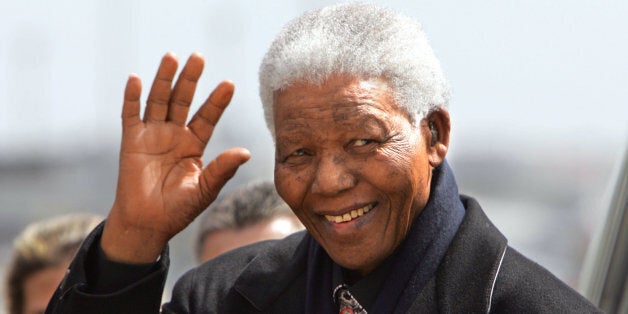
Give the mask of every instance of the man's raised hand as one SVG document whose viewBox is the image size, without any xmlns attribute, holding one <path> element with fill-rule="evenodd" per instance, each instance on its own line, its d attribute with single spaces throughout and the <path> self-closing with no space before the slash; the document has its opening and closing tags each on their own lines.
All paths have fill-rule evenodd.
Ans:
<svg viewBox="0 0 628 314">
<path fill-rule="evenodd" d="M 132 74 L 127 82 L 122 113 L 123 126 L 119 173 L 116 198 L 106 223 L 101 242 L 102 248 L 109 259 L 131 263 L 144 263 L 154 261 L 171 238 L 190 224 L 217 196 L 221 188 L 235 173 L 239 166 L 249 159 L 250 153 L 244 148 L 232 148 L 222 153 L 204 167 L 202 161 L 203 152 L 223 111 L 230 102 L 234 89 L 234 84 L 226 80 L 220 83 L 186 125 L 188 113 L 204 63 L 203 57 L 196 53 L 191 55 L 173 87 L 172 83 L 178 66 L 177 59 L 171 52 L 163 57 L 149 94 L 144 116 L 140 116 L 141 81 L 137 75 Z"/>
</svg>

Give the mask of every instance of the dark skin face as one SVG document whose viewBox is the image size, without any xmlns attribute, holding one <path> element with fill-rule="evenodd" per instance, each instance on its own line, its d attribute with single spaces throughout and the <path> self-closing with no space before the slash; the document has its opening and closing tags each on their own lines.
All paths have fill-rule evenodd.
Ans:
<svg viewBox="0 0 628 314">
<path fill-rule="evenodd" d="M 429 198 L 432 169 L 441 163 L 447 151 L 449 128 L 449 116 L 445 110 L 437 110 L 417 125 L 411 123 L 406 112 L 397 107 L 388 83 L 381 79 L 363 79 L 340 75 L 331 77 L 319 85 L 303 83 L 292 84 L 275 95 L 274 111 L 276 142 L 275 184 L 279 193 L 290 206 L 308 230 L 335 262 L 348 270 L 357 279 L 369 273 L 394 251 L 406 236 L 413 221 L 425 206 Z M 428 127 L 428 120 L 433 122 L 440 135 L 432 146 L 432 136 Z"/>
</svg>

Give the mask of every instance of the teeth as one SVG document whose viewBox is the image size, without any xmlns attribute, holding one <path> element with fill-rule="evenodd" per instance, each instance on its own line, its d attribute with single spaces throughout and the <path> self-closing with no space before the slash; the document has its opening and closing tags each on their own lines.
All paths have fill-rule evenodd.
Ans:
<svg viewBox="0 0 628 314">
<path fill-rule="evenodd" d="M 344 214 L 343 217 L 343 221 L 346 222 L 350 221 L 352 219 L 351 214 L 347 213 L 348 214 Z"/>
<path fill-rule="evenodd" d="M 336 223 L 348 222 L 365 214 L 369 212 L 373 207 L 373 205 L 368 205 L 363 207 L 356 210 L 352 210 L 349 212 L 342 215 L 325 215 L 326 219 L 331 222 Z"/>
</svg>

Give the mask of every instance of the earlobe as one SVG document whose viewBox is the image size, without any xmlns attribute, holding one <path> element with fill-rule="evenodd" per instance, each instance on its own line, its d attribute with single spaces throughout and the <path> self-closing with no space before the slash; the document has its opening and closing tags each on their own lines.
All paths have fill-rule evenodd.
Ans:
<svg viewBox="0 0 628 314">
<path fill-rule="evenodd" d="M 443 108 L 439 108 L 432 112 L 425 118 L 427 121 L 427 125 L 429 129 L 429 140 L 430 146 L 428 147 L 429 161 L 430 165 L 435 168 L 439 166 L 445 158 L 448 150 L 450 129 L 451 129 L 449 112 Z"/>
<path fill-rule="evenodd" d="M 435 145 L 433 147 L 431 152 L 430 153 L 429 159 L 430 165 L 434 168 L 438 167 L 443 161 L 444 160 L 448 150 L 448 146 L 446 146 L 439 142 Z"/>
</svg>

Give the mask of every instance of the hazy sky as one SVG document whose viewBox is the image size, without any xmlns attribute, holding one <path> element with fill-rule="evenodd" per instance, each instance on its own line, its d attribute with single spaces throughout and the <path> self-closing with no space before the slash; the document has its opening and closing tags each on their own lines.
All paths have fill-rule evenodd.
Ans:
<svg viewBox="0 0 628 314">
<path fill-rule="evenodd" d="M 167 51 L 175 51 L 183 60 L 193 51 L 201 51 L 208 59 L 196 101 L 197 106 L 218 81 L 227 78 L 235 81 L 237 90 L 233 105 L 226 114 L 222 130 L 230 143 L 240 145 L 271 144 L 262 120 L 257 91 L 257 68 L 265 50 L 282 25 L 304 10 L 334 2 L 294 0 L 248 1 L 171 1 L 30 1 L 1 1 L 0 10 L 0 157 L 40 154 L 66 154 L 74 144 L 86 149 L 117 143 L 119 136 L 119 115 L 122 91 L 128 73 L 137 71 L 148 85 L 161 56 Z M 478 147 L 499 141 L 509 143 L 570 142 L 622 151 L 616 148 L 625 144 L 628 131 L 628 7 L 625 1 L 440 1 L 378 1 L 421 21 L 451 82 L 453 93 L 451 108 L 454 124 L 453 145 Z"/>
</svg>

